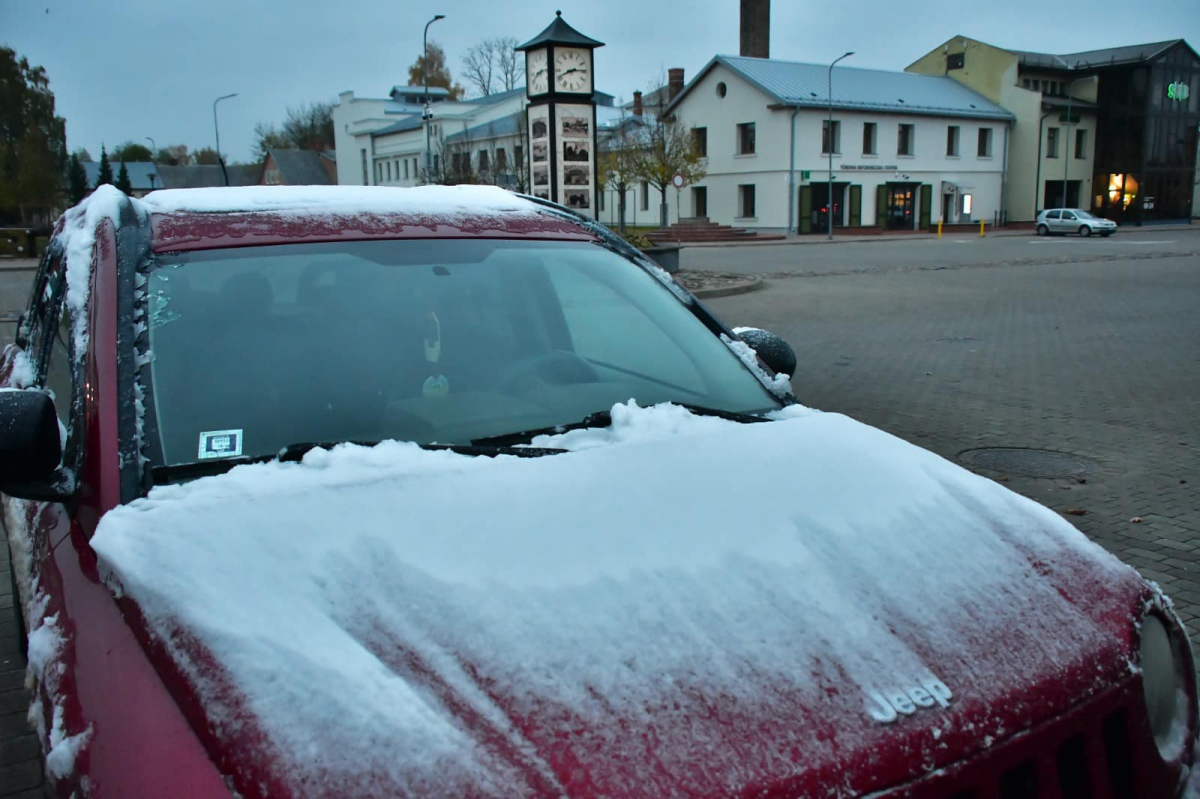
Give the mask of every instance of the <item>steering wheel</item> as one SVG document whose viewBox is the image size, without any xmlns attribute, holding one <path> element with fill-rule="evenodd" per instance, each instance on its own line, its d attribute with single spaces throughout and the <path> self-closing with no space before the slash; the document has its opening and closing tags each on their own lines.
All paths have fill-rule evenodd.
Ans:
<svg viewBox="0 0 1200 799">
<path fill-rule="evenodd" d="M 539 381 L 551 385 L 563 385 L 598 382 L 599 377 L 593 366 L 576 353 L 564 350 L 553 349 L 518 360 L 506 368 L 498 381 L 500 386 L 509 393 Z"/>
</svg>

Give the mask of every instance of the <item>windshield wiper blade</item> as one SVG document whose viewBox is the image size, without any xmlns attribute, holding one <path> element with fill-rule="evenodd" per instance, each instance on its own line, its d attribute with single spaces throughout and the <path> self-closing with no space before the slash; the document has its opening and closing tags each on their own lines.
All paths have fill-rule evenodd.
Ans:
<svg viewBox="0 0 1200 799">
<path fill-rule="evenodd" d="M 674 404 L 686 409 L 695 415 L 716 417 L 731 421 L 742 423 L 755 423 L 772 421 L 765 416 L 741 412 L 729 411 L 681 402 L 671 402 Z"/>
<path fill-rule="evenodd" d="M 536 436 L 560 434 L 571 430 L 610 426 L 612 422 L 611 413 L 607 411 L 598 411 L 590 414 L 577 422 L 556 425 L 480 438 L 472 440 L 471 444 L 475 446 L 492 447 L 514 447 L 521 444 L 529 444 Z"/>
<path fill-rule="evenodd" d="M 151 473 L 155 485 L 183 480 L 189 480 L 224 473 L 239 465 L 270 462 L 300 462 L 307 453 L 314 449 L 331 449 L 341 444 L 351 444 L 370 448 L 381 442 L 357 441 L 334 441 L 330 442 L 303 442 L 286 445 L 275 455 L 242 456 L 152 467 Z M 494 457 L 501 455 L 511 455 L 519 457 L 537 457 L 567 452 L 563 449 L 540 447 L 514 447 L 502 444 L 472 444 L 417 444 L 420 448 L 431 451 L 444 450 L 471 456 Z"/>
</svg>

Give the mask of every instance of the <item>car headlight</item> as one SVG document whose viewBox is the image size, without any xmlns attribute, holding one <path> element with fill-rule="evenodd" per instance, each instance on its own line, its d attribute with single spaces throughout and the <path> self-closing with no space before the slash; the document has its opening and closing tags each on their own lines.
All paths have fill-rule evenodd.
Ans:
<svg viewBox="0 0 1200 799">
<path fill-rule="evenodd" d="M 1145 705 L 1150 726 L 1161 756 L 1167 761 L 1178 760 L 1189 735 L 1189 692 L 1181 639 L 1156 613 L 1148 613 L 1142 620 L 1140 633 L 1139 656 Z"/>
</svg>

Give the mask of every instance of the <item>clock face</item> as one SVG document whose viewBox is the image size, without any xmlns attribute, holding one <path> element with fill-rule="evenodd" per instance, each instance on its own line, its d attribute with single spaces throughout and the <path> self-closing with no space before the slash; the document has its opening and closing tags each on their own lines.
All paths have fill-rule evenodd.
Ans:
<svg viewBox="0 0 1200 799">
<path fill-rule="evenodd" d="M 574 48 L 556 50 L 554 68 L 556 89 L 561 92 L 580 93 L 590 93 L 591 82 L 590 63 L 590 53 L 586 49 Z"/>
<path fill-rule="evenodd" d="M 542 94 L 548 91 L 549 85 L 549 78 L 547 58 L 547 52 L 544 48 L 539 50 L 528 51 L 526 55 L 527 83 L 527 94 L 532 95 Z"/>
</svg>

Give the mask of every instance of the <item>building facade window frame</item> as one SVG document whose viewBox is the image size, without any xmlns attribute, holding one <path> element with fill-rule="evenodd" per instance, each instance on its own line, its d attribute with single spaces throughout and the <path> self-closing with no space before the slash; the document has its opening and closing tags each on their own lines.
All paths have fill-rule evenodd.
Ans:
<svg viewBox="0 0 1200 799">
<path fill-rule="evenodd" d="M 947 125 L 947 141 L 946 156 L 956 158 L 960 156 L 960 126 L 956 125 Z"/>
<path fill-rule="evenodd" d="M 822 130 L 821 155 L 827 155 L 832 154 L 837 155 L 841 155 L 840 140 L 840 120 L 822 120 Z"/>
<path fill-rule="evenodd" d="M 739 218 L 744 219 L 752 219 L 756 218 L 756 197 L 755 184 L 738 184 L 738 210 Z"/>
<path fill-rule="evenodd" d="M 863 122 L 863 134 L 862 155 L 877 155 L 877 123 L 873 122 Z"/>
<path fill-rule="evenodd" d="M 1086 137 L 1087 129 L 1075 129 L 1074 154 L 1075 160 L 1085 160 L 1087 156 Z"/>
<path fill-rule="evenodd" d="M 692 136 L 693 146 L 695 153 L 698 157 L 707 157 L 708 153 L 707 143 L 707 127 L 704 126 L 692 127 Z"/>
<path fill-rule="evenodd" d="M 1055 126 L 1047 127 L 1046 158 L 1051 159 L 1058 159 L 1059 128 Z"/>
<path fill-rule="evenodd" d="M 737 123 L 737 155 L 752 155 L 756 154 L 756 122 Z"/>
<path fill-rule="evenodd" d="M 978 132 L 977 147 L 977 157 L 982 158 L 992 158 L 993 129 L 989 127 L 981 127 Z"/>
<path fill-rule="evenodd" d="M 915 151 L 915 125 L 912 123 L 899 123 L 897 131 L 897 156 L 904 157 L 914 157 Z"/>
</svg>

